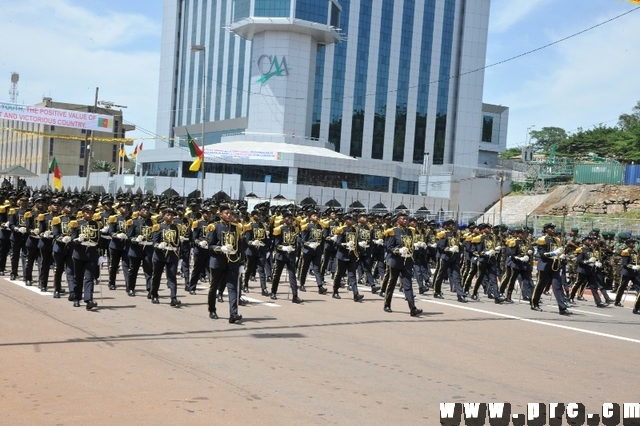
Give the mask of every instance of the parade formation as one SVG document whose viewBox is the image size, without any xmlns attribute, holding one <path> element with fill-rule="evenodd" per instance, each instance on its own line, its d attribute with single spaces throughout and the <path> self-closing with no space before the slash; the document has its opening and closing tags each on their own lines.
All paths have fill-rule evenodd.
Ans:
<svg viewBox="0 0 640 426">
<path fill-rule="evenodd" d="M 560 315 L 571 315 L 570 306 L 584 300 L 585 288 L 591 292 L 595 306 L 605 308 L 612 304 L 620 308 L 627 289 L 636 292 L 633 314 L 640 314 L 640 270 L 638 242 L 631 234 L 572 229 L 566 234 L 552 223 L 544 224 L 542 236 L 534 237 L 531 228 L 498 226 L 485 223 L 460 224 L 452 219 L 439 223 L 410 215 L 405 211 L 377 214 L 357 210 L 345 212 L 330 207 L 321 212 L 315 205 L 271 206 L 269 202 L 258 203 L 250 212 L 246 200 L 231 204 L 228 200 L 168 198 L 164 196 L 120 194 L 115 197 L 88 193 L 62 193 L 1 190 L 0 195 L 0 274 L 15 280 L 21 278 L 26 286 L 39 286 L 41 292 L 50 292 L 50 277 L 53 273 L 53 298 L 66 294 L 74 307 L 99 308 L 93 294 L 96 283 L 102 279 L 110 290 L 117 291 L 116 276 L 122 270 L 127 296 L 136 297 L 141 289 L 152 304 L 161 304 L 159 291 L 163 282 L 169 287 L 171 307 L 180 307 L 179 280 L 183 280 L 185 294 L 196 295 L 198 282 L 209 283 L 207 302 L 209 318 L 218 319 L 218 308 L 227 296 L 230 324 L 243 320 L 238 307 L 246 302 L 241 295 L 255 291 L 275 301 L 283 290 L 280 280 L 287 279 L 292 303 L 303 304 L 302 294 L 314 288 L 319 293 L 339 300 L 349 294 L 355 303 L 366 297 L 358 291 L 359 283 L 383 299 L 383 310 L 389 314 L 396 286 L 404 295 L 411 316 L 419 316 L 423 311 L 415 306 L 414 282 L 420 295 L 432 293 L 434 298 L 452 297 L 462 304 L 487 298 L 498 304 L 511 304 L 516 297 L 528 302 L 532 310 L 541 311 L 540 298 L 553 292 Z M 447 281 L 452 296 L 445 296 L 442 286 Z M 251 288 L 251 282 L 257 280 L 261 289 Z"/>
</svg>

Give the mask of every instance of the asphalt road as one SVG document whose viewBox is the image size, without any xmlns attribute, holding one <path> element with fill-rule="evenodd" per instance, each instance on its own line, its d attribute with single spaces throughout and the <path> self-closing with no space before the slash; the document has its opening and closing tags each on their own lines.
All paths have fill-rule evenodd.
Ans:
<svg viewBox="0 0 640 426">
<path fill-rule="evenodd" d="M 344 290 L 342 301 L 310 291 L 301 294 L 305 304 L 291 304 L 282 285 L 279 301 L 260 296 L 258 284 L 253 281 L 248 306 L 239 308 L 244 320 L 238 324 L 228 324 L 228 304 L 219 307 L 220 320 L 209 320 L 204 287 L 194 296 L 178 291 L 183 304 L 180 308 L 169 307 L 168 291 L 163 283 L 160 305 L 152 305 L 140 291 L 136 298 L 126 296 L 122 279 L 117 290 L 95 294 L 100 307 L 90 312 L 67 301 L 1 277 L 0 282 L 0 348 L 2 367 L 0 386 L 0 417 L 3 425 L 135 424 L 140 425 L 198 424 L 361 425 L 418 424 L 439 425 L 440 402 L 510 402 L 514 413 L 525 413 L 528 402 L 581 402 L 589 412 L 598 413 L 603 402 L 638 402 L 637 357 L 640 341 L 640 317 L 631 313 L 633 297 L 627 295 L 624 308 L 597 309 L 591 302 L 581 302 L 572 317 L 559 316 L 553 300 L 545 296 L 542 314 L 530 310 L 527 304 L 496 305 L 486 298 L 464 305 L 447 292 L 445 301 L 419 296 L 416 304 L 426 312 L 420 317 L 410 317 L 407 305 L 398 292 L 392 306 L 394 313 L 384 313 L 382 299 L 363 288 L 364 302 L 355 304 Z"/>
</svg>

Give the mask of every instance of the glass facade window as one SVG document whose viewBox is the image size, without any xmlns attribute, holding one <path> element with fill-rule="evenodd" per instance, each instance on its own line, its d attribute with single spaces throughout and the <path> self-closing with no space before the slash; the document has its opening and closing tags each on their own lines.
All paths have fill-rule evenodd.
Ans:
<svg viewBox="0 0 640 426">
<path fill-rule="evenodd" d="M 329 142 L 333 143 L 337 152 L 341 151 L 341 138 L 343 114 L 343 105 L 345 93 L 344 89 L 345 81 L 347 43 L 338 43 L 335 45 L 334 56 L 333 79 L 331 87 L 331 97 L 329 133 L 328 136 Z M 343 8 L 341 16 L 341 28 L 348 28 L 350 5 L 349 0 L 344 0 L 342 4 Z"/>
<path fill-rule="evenodd" d="M 168 161 L 170 162 L 165 162 L 143 163 L 142 172 L 143 176 L 158 176 L 177 177 L 180 165 L 180 161 Z"/>
<path fill-rule="evenodd" d="M 429 97 L 430 84 L 426 79 L 420 78 L 419 83 L 417 97 L 416 120 L 414 142 L 413 163 L 422 164 L 425 151 L 426 132 L 427 122 L 427 109 Z M 433 41 L 433 35 L 435 19 L 435 2 L 427 2 L 424 9 L 422 25 L 422 40 L 420 52 L 419 76 L 428 76 L 430 72 Z"/>
<path fill-rule="evenodd" d="M 453 44 L 455 13 L 456 0 L 445 0 L 440 63 L 439 69 L 435 132 L 434 137 L 434 149 L 433 164 L 444 164 L 444 160 L 447 120 L 449 89 L 451 78 L 451 68 Z"/>
<path fill-rule="evenodd" d="M 389 177 L 356 174 L 310 169 L 305 169 L 299 168 L 297 182 L 300 185 L 320 186 L 334 188 L 363 190 L 381 192 L 388 192 L 389 184 Z"/>
<path fill-rule="evenodd" d="M 244 18 L 248 18 L 250 15 L 250 6 L 251 0 L 234 0 L 234 13 L 233 17 L 234 21 L 236 21 Z"/>
<path fill-rule="evenodd" d="M 54 138 L 49 138 L 49 156 L 53 156 L 54 154 Z"/>
<path fill-rule="evenodd" d="M 329 9 L 328 5 L 332 3 L 328 0 L 297 0 L 296 3 L 295 18 L 323 24 L 327 24 L 329 15 Z"/>
<path fill-rule="evenodd" d="M 332 2 L 331 3 L 331 10 L 330 21 L 330 25 L 337 28 L 340 28 L 340 24 L 341 20 L 340 16 L 341 14 L 340 10 L 337 5 Z"/>
<path fill-rule="evenodd" d="M 394 134 L 393 157 L 393 161 L 404 161 L 406 131 L 407 113 L 410 71 L 411 55 L 413 36 L 414 18 L 415 0 L 405 0 L 403 8 L 403 14 L 401 36 L 400 57 L 398 75 L 398 84 L 396 106 L 396 116 Z"/>
<path fill-rule="evenodd" d="M 80 149 L 79 158 L 83 159 L 85 158 L 86 146 L 86 141 L 80 141 Z"/>
<path fill-rule="evenodd" d="M 418 195 L 418 182 L 414 181 L 408 181 L 395 178 L 394 177 L 392 187 L 392 192 L 394 193 L 412 195 Z"/>
<path fill-rule="evenodd" d="M 491 143 L 492 141 L 493 125 L 493 117 L 491 116 L 485 115 L 483 116 L 482 137 L 482 141 Z"/>
<path fill-rule="evenodd" d="M 242 181 L 251 182 L 288 183 L 288 167 L 248 165 L 223 163 L 205 163 L 205 173 L 228 174 L 233 174 L 240 175 Z M 182 177 L 193 178 L 198 177 L 199 173 L 188 170 L 192 162 L 182 162 Z"/>
<path fill-rule="evenodd" d="M 81 177 L 85 177 L 85 170 L 84 165 L 79 165 L 78 172 L 78 176 Z"/>
<path fill-rule="evenodd" d="M 369 54 L 369 49 L 372 17 L 371 12 L 371 5 L 367 2 L 362 2 L 360 6 L 359 23 L 356 60 L 354 99 L 352 118 L 351 140 L 350 153 L 351 157 L 361 157 L 363 140 L 367 81 Z"/>
<path fill-rule="evenodd" d="M 382 16 L 380 24 L 380 37 L 378 53 L 378 71 L 376 87 L 375 110 L 372 149 L 372 159 L 382 159 L 384 151 L 384 139 L 386 123 L 388 87 L 388 82 L 390 63 L 392 28 L 393 24 L 394 0 L 384 0 L 382 7 Z"/>
<path fill-rule="evenodd" d="M 314 99 L 312 117 L 312 121 L 311 138 L 320 138 L 321 116 L 322 110 L 324 74 L 325 60 L 325 54 L 326 48 L 323 46 L 319 46 L 316 59 L 316 76 L 314 86 Z"/>
<path fill-rule="evenodd" d="M 112 162 L 116 163 L 115 162 L 117 161 L 118 149 L 117 145 L 114 144 L 112 150 Z"/>
<path fill-rule="evenodd" d="M 257 17 L 291 17 L 291 0 L 255 0 L 254 14 L 253 15 Z"/>
</svg>

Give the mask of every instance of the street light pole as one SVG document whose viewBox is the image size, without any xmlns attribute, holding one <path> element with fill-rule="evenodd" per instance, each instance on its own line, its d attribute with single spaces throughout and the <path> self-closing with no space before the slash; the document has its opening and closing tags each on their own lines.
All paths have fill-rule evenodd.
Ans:
<svg viewBox="0 0 640 426">
<path fill-rule="evenodd" d="M 201 142 L 201 148 L 204 152 L 205 138 L 205 116 L 206 88 L 206 78 L 205 74 L 206 66 L 206 49 L 204 45 L 191 45 L 191 51 L 198 52 L 202 52 L 202 56 L 201 60 L 202 66 L 202 72 L 201 103 L 201 135 L 202 133 Z M 204 158 L 201 165 L 200 186 L 200 190 L 201 198 L 204 199 L 204 183 L 205 163 Z"/>
</svg>

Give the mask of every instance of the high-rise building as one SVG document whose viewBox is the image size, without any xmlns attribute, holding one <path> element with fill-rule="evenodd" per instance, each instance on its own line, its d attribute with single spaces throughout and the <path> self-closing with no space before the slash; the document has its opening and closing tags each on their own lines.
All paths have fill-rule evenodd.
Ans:
<svg viewBox="0 0 640 426">
<path fill-rule="evenodd" d="M 418 196 L 419 175 L 426 173 L 449 177 L 432 180 L 437 183 L 433 195 L 427 187 L 426 195 L 457 199 L 457 207 L 465 194 L 458 183 L 474 176 L 473 168 L 492 166 L 506 143 L 507 108 L 483 105 L 482 100 L 490 0 L 165 0 L 160 78 L 157 133 L 171 140 L 177 136 L 205 134 L 204 145 L 215 144 L 217 152 L 246 142 L 257 148 L 259 142 L 316 146 L 336 153 L 319 152 L 319 171 L 298 173 L 301 168 L 292 162 L 286 182 L 301 185 L 324 186 L 329 179 L 317 178 L 323 170 L 331 174 L 354 171 L 372 177 L 358 189 Z M 224 173 L 225 166 L 204 167 L 207 172 Z M 260 167 L 260 163 L 236 159 L 238 164 Z M 340 178 L 336 188 L 351 189 Z M 186 176 L 183 163 L 177 165 L 179 175 Z M 332 170 L 320 159 L 331 157 Z M 222 162 L 214 157 L 209 162 Z"/>
</svg>

